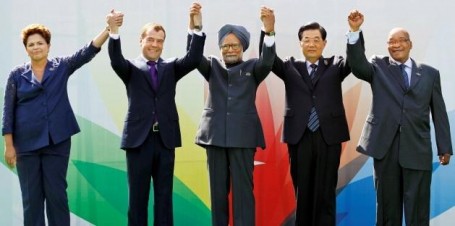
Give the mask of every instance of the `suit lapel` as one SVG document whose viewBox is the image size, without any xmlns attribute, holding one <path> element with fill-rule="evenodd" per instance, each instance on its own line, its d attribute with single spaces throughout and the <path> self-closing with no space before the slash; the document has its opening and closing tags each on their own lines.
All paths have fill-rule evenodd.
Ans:
<svg viewBox="0 0 455 226">
<path fill-rule="evenodd" d="M 43 78 L 42 79 L 41 84 L 44 84 L 48 79 L 52 78 L 54 73 L 55 73 L 55 71 L 58 66 L 59 65 L 54 65 L 52 62 L 48 61 L 47 60 L 46 68 L 44 72 Z"/>
<path fill-rule="evenodd" d="M 413 59 L 412 61 L 412 66 L 411 79 L 411 83 L 409 89 L 413 89 L 418 83 L 421 79 L 421 71 L 422 69 L 420 65 L 417 65 L 415 61 Z"/>
<path fill-rule="evenodd" d="M 316 86 L 319 80 L 322 76 L 323 75 L 325 70 L 327 69 L 328 61 L 322 57 L 319 60 L 317 69 L 315 75 L 315 77 L 312 82 L 314 87 L 315 86 Z"/>
<path fill-rule="evenodd" d="M 165 70 L 163 61 L 160 57 L 158 60 L 157 66 L 158 80 L 158 88 L 157 93 L 158 91 L 158 94 L 161 89 L 162 85 L 164 82 L 164 68 Z"/>
<path fill-rule="evenodd" d="M 25 68 L 24 72 L 21 74 L 21 78 L 22 77 L 27 81 L 35 85 L 41 86 L 41 85 L 37 80 L 33 78 L 31 66 L 32 65 L 28 63 L 28 64 L 24 66 Z"/>
<path fill-rule="evenodd" d="M 397 85 L 399 87 L 404 91 L 408 90 L 405 88 L 403 80 L 403 74 L 402 76 L 401 70 L 398 64 L 394 61 L 390 59 L 389 60 L 388 70 L 392 73 L 389 74 L 392 74 L 393 78 L 396 82 L 395 82 Z"/>
<path fill-rule="evenodd" d="M 30 64 L 25 65 L 26 69 L 22 74 L 21 76 L 22 76 L 29 82 L 37 86 L 43 86 L 44 82 L 52 78 L 56 68 L 59 65 L 54 65 L 49 61 L 47 61 L 47 62 L 41 82 L 40 82 L 33 76 L 33 72 Z"/>
<path fill-rule="evenodd" d="M 310 90 L 313 90 L 313 85 L 311 79 L 310 79 L 306 64 L 306 62 L 304 61 L 295 61 L 294 64 L 297 70 L 301 76 L 303 80 L 306 84 Z"/>
<path fill-rule="evenodd" d="M 139 69 L 143 72 L 142 75 L 143 77 L 144 75 L 145 79 L 150 87 L 151 91 L 155 93 L 155 91 L 153 89 L 152 81 L 149 69 L 149 65 L 148 67 L 147 63 L 144 58 L 140 56 L 140 57 L 137 58 L 138 65 L 137 65 Z"/>
</svg>

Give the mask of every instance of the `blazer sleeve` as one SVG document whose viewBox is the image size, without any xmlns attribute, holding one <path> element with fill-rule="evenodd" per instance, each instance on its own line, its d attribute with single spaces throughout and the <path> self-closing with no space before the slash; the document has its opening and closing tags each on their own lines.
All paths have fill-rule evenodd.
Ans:
<svg viewBox="0 0 455 226">
<path fill-rule="evenodd" d="M 351 68 L 350 66 L 347 57 L 346 59 L 340 56 L 338 56 L 338 63 L 337 65 L 339 69 L 340 74 L 339 72 L 340 80 L 343 81 L 351 72 Z"/>
<path fill-rule="evenodd" d="M 366 81 L 371 83 L 373 76 L 374 72 L 374 68 L 372 64 L 368 61 L 365 55 L 364 41 L 363 37 L 363 33 L 361 31 L 359 39 L 355 44 L 347 44 L 347 60 L 351 69 L 353 74 L 358 78 Z"/>
<path fill-rule="evenodd" d="M 202 36 L 193 33 L 192 35 L 187 35 L 187 50 L 186 55 L 182 57 L 177 59 L 175 65 L 176 73 L 175 75 L 177 80 L 181 79 L 184 76 L 196 68 L 197 68 L 200 63 L 203 56 L 204 45 L 206 36 L 204 32 Z"/>
<path fill-rule="evenodd" d="M 276 53 L 276 50 L 275 53 L 272 69 L 272 72 L 280 78 L 280 79 L 285 80 L 286 80 L 285 71 L 285 65 L 283 61 Z M 263 54 L 262 53 L 263 43 L 264 42 L 265 32 L 261 30 L 261 33 L 259 43 L 259 55 Z M 276 47 L 276 44 L 275 45 Z"/>
<path fill-rule="evenodd" d="M 14 131 L 14 124 L 15 116 L 14 118 L 15 113 L 16 91 L 16 82 L 14 78 L 14 70 L 13 70 L 8 77 L 5 89 L 4 100 L 3 110 L 2 123 L 2 135 L 8 134 L 12 134 Z"/>
<path fill-rule="evenodd" d="M 212 66 L 211 65 L 211 61 L 214 59 L 211 57 L 207 57 L 203 56 L 200 63 L 197 68 L 199 72 L 204 78 L 207 82 L 209 81 L 210 77 L 211 70 Z"/>
<path fill-rule="evenodd" d="M 110 59 L 111 66 L 116 73 L 122 80 L 125 84 L 129 79 L 130 73 L 132 67 L 128 60 L 125 59 L 122 53 L 121 47 L 121 43 L 120 38 L 118 39 L 109 38 L 108 49 L 108 51 Z"/>
<path fill-rule="evenodd" d="M 437 70 L 433 86 L 433 90 L 430 105 L 432 118 L 434 126 L 435 131 L 436 143 L 438 151 L 438 155 L 447 154 L 453 155 L 453 152 L 451 140 L 450 126 L 446 109 L 442 94 L 441 87 L 439 70 L 438 72 Z"/>
<path fill-rule="evenodd" d="M 85 64 L 91 61 L 96 55 L 96 54 L 100 52 L 101 48 L 98 48 L 92 45 L 92 43 L 90 42 L 82 48 L 72 55 L 71 55 L 67 57 L 63 57 L 62 60 L 67 62 L 69 66 L 69 71 L 68 76 L 72 74 L 76 70 L 83 66 Z"/>
<path fill-rule="evenodd" d="M 259 83 L 265 79 L 272 69 L 273 66 L 276 53 L 275 50 L 275 44 L 269 47 L 264 44 L 262 44 L 262 50 L 257 61 L 256 62 L 254 68 L 254 75 L 256 79 L 257 82 Z"/>
</svg>

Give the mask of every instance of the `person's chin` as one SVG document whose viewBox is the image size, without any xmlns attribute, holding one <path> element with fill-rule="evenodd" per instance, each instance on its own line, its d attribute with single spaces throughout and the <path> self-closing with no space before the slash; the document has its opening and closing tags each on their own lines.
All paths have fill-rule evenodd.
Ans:
<svg viewBox="0 0 455 226">
<path fill-rule="evenodd" d="M 225 63 L 229 63 L 230 64 L 239 62 L 239 59 L 235 57 L 227 57 L 224 59 Z"/>
</svg>

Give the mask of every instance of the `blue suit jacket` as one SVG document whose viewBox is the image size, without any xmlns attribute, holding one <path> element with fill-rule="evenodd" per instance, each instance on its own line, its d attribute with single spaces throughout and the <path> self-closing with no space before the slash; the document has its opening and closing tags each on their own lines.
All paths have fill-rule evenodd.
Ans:
<svg viewBox="0 0 455 226">
<path fill-rule="evenodd" d="M 132 60 L 125 59 L 122 54 L 120 39 L 109 39 L 109 53 L 112 67 L 116 73 L 122 80 L 126 87 L 128 99 L 128 110 L 124 125 L 121 144 L 122 149 L 136 148 L 142 144 L 151 130 L 154 119 L 157 118 L 159 123 L 160 136 L 166 148 L 173 149 L 181 146 L 181 138 L 178 115 L 175 101 L 176 87 L 178 81 L 184 76 L 197 67 L 202 57 L 205 40 L 205 36 L 193 35 L 188 37 L 190 48 L 184 57 L 180 58 L 172 58 L 167 60 L 159 59 L 157 66 L 158 70 L 159 87 L 156 93 L 152 88 L 152 82 L 148 67 L 144 58 L 140 57 Z"/>
<path fill-rule="evenodd" d="M 360 79 L 370 83 L 373 96 L 371 109 L 365 123 L 357 151 L 381 160 L 389 151 L 398 130 L 400 139 L 399 154 L 399 160 L 402 167 L 419 170 L 432 170 L 432 148 L 430 128 L 430 112 L 433 120 L 438 155 L 453 154 L 448 117 L 441 90 L 441 84 L 439 71 L 430 66 L 413 60 L 410 89 L 404 87 L 399 66 L 388 56 L 373 56 L 370 61 L 366 58 L 363 43 L 363 34 L 360 32 L 360 37 L 356 44 L 347 44 L 347 57 L 351 65 L 353 74 Z"/>
<path fill-rule="evenodd" d="M 21 153 L 35 150 L 47 146 L 52 142 L 57 143 L 67 139 L 80 131 L 74 114 L 69 101 L 67 91 L 67 84 L 69 77 L 73 72 L 92 59 L 100 50 L 92 45 L 88 44 L 71 56 L 53 58 L 48 60 L 41 83 L 36 80 L 32 74 L 31 63 L 26 63 L 23 65 L 18 66 L 11 71 L 7 81 L 5 92 L 5 99 L 3 113 L 3 123 L 2 134 L 13 134 L 13 142 L 17 153 Z"/>
</svg>

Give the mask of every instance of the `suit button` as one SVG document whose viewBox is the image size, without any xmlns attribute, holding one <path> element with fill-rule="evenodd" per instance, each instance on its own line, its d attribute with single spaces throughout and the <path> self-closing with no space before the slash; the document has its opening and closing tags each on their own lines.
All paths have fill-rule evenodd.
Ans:
<svg viewBox="0 0 455 226">
<path fill-rule="evenodd" d="M 225 114 L 229 115 L 232 113 L 228 112 Z"/>
<path fill-rule="evenodd" d="M 228 97 L 228 100 L 232 100 L 232 97 Z"/>
<path fill-rule="evenodd" d="M 155 97 L 155 101 L 158 101 L 158 99 L 159 98 Z"/>
<path fill-rule="evenodd" d="M 153 116 L 155 113 L 155 111 L 152 111 Z"/>
<path fill-rule="evenodd" d="M 316 96 L 312 96 L 313 99 L 316 99 Z"/>
</svg>

